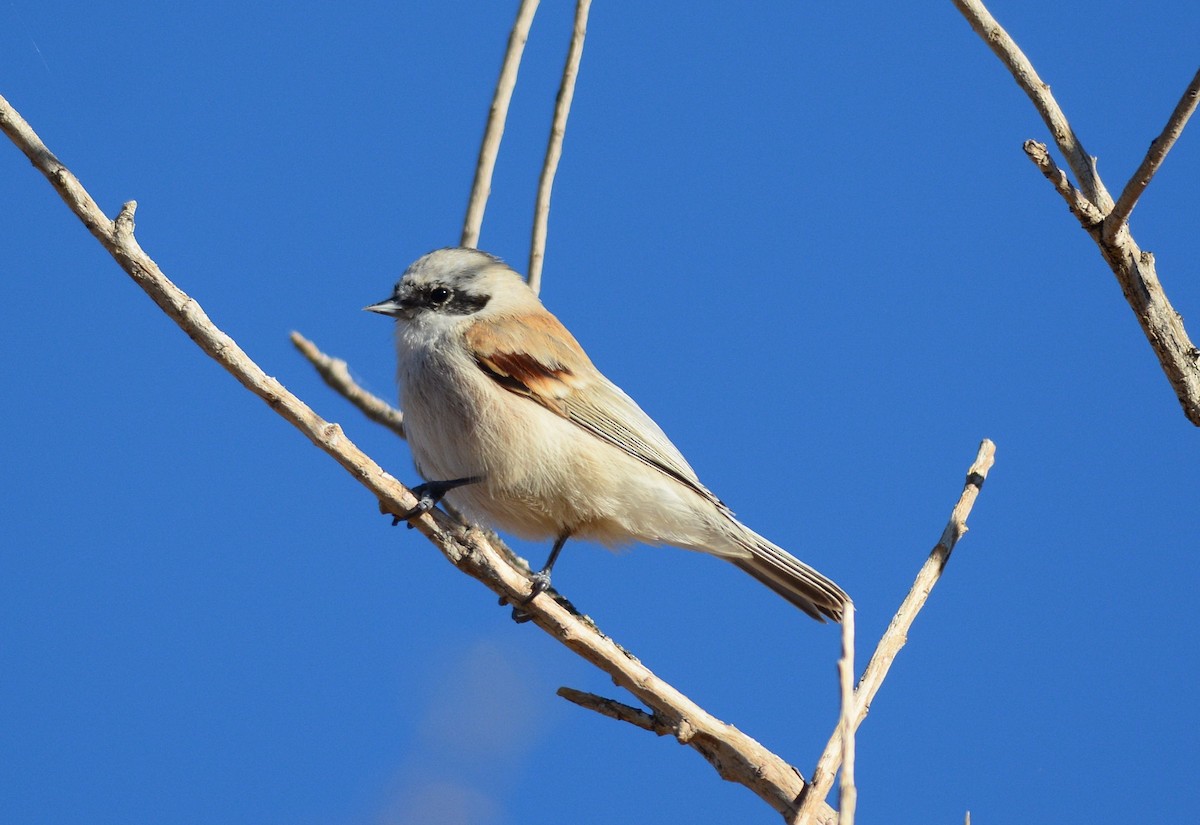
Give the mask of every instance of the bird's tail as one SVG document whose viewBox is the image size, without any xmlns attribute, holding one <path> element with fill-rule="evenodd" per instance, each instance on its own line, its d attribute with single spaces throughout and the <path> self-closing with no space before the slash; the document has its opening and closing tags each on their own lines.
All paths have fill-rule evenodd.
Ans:
<svg viewBox="0 0 1200 825">
<path fill-rule="evenodd" d="M 823 622 L 828 618 L 840 623 L 844 607 L 852 600 L 837 584 L 775 545 L 747 529 L 746 541 L 743 545 L 751 554 L 747 557 L 729 558 L 727 559 L 816 620 Z"/>
</svg>

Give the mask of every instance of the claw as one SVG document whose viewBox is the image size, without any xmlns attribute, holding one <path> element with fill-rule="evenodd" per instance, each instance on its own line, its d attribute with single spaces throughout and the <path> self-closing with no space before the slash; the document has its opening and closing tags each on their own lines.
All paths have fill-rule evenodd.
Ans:
<svg viewBox="0 0 1200 825">
<path fill-rule="evenodd" d="M 540 594 L 544 592 L 550 588 L 551 578 L 549 570 L 544 569 L 532 575 L 531 580 L 531 589 L 529 595 L 521 600 L 520 604 L 525 605 L 529 603 Z"/>
<path fill-rule="evenodd" d="M 550 588 L 551 578 L 548 570 L 542 570 L 532 575 L 530 593 L 513 605 L 512 616 L 513 621 L 517 623 L 526 623 L 533 618 L 532 614 L 522 608 L 527 605 L 536 597 Z M 507 600 L 502 599 L 500 603 L 505 604 Z"/>
<path fill-rule="evenodd" d="M 550 589 L 551 581 L 551 571 L 562 549 L 571 533 L 565 533 L 556 540 L 546 563 L 541 570 L 531 575 L 530 580 L 530 593 L 526 596 L 513 603 L 512 617 L 515 623 L 524 623 L 532 620 L 532 615 L 522 608 L 530 603 L 540 594 Z M 503 605 L 511 603 L 507 597 L 501 597 L 499 603 Z"/>
<path fill-rule="evenodd" d="M 424 483 L 412 489 L 413 494 L 418 498 L 417 504 L 401 515 L 394 517 L 393 527 L 401 521 L 406 521 L 425 514 L 431 511 L 450 488 L 439 491 L 431 490 L 431 483 Z"/>
</svg>

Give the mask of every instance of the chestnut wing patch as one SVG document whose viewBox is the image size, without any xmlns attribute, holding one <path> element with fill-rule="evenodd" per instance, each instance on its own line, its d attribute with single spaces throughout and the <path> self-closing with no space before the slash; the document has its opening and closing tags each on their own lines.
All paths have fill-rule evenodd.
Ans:
<svg viewBox="0 0 1200 825">
<path fill-rule="evenodd" d="M 548 365 L 526 354 L 506 352 L 495 352 L 485 356 L 476 352 L 475 360 L 483 372 L 507 390 L 530 398 L 558 413 L 563 414 L 561 407 L 553 403 L 554 399 L 562 396 L 567 389 L 566 385 L 572 375 L 570 370 L 560 365 Z"/>
<path fill-rule="evenodd" d="M 701 483 L 690 466 L 654 421 L 627 395 L 598 372 L 567 330 L 551 316 L 533 316 L 514 330 L 513 325 L 527 320 L 522 318 L 484 328 L 477 326 L 468 331 L 468 340 L 476 362 L 485 374 L 506 390 L 528 398 L 686 486 L 727 512 L 728 508 Z M 542 359 L 529 354 L 530 349 L 546 356 Z"/>
</svg>

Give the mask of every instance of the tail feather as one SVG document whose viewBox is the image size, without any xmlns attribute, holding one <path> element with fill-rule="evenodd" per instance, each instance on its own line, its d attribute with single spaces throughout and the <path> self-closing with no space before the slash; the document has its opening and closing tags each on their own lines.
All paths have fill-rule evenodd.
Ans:
<svg viewBox="0 0 1200 825">
<path fill-rule="evenodd" d="M 745 546 L 751 553 L 750 557 L 728 559 L 733 563 L 813 618 L 822 622 L 827 618 L 839 623 L 842 618 L 844 606 L 852 600 L 837 584 L 775 545 L 755 535 L 756 541 L 747 542 Z"/>
</svg>

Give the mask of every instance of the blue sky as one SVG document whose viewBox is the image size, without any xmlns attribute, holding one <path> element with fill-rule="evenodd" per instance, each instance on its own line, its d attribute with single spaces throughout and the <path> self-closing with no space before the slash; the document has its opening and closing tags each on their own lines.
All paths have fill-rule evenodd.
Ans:
<svg viewBox="0 0 1200 825">
<path fill-rule="evenodd" d="M 1185 817 L 1200 804 L 1192 766 L 1197 762 L 1197 440 L 1098 251 L 1020 149 L 1047 132 L 1011 78 L 949 4 L 894 4 L 596 4 L 555 192 L 542 296 L 606 372 L 659 421 L 709 485 L 749 524 L 835 579 L 855 597 L 863 658 L 941 532 L 981 437 L 997 442 L 997 461 L 961 544 L 859 733 L 859 821 L 1093 822 Z M 207 358 L 132 284 L 14 149 L 0 149 L 3 467 L 0 488 L 0 819 L 6 822 L 336 823 L 773 822 L 777 817 L 746 789 L 722 782 L 694 752 L 568 705 L 553 694 L 560 684 L 622 697 L 604 677 L 504 610 L 414 533 L 389 528 L 366 491 Z M 96 3 L 11 1 L 0 7 L 0 90 L 110 213 L 135 198 L 141 245 L 249 354 L 402 479 L 416 480 L 406 447 L 326 389 L 287 341 L 293 329 L 347 360 L 366 387 L 394 395 L 390 323 L 359 308 L 382 298 L 411 259 L 457 240 L 480 135 L 515 3 Z M 684 551 L 637 548 L 617 556 L 580 543 L 566 548 L 554 584 L 662 677 L 808 773 L 835 724 L 837 630 L 811 622 L 729 565 Z M 1196 69 L 1200 6 L 1185 2 L 996 2 L 990 6 L 1051 85 L 1111 190 L 1120 190 Z M 533 26 L 480 244 L 524 269 L 533 198 L 572 13 L 568 4 L 546 2 Z M 1133 236 L 1155 255 L 1166 292 L 1200 338 L 1195 197 L 1200 161 L 1193 123 L 1132 215 Z M 545 547 L 516 545 L 539 562 Z"/>
</svg>

